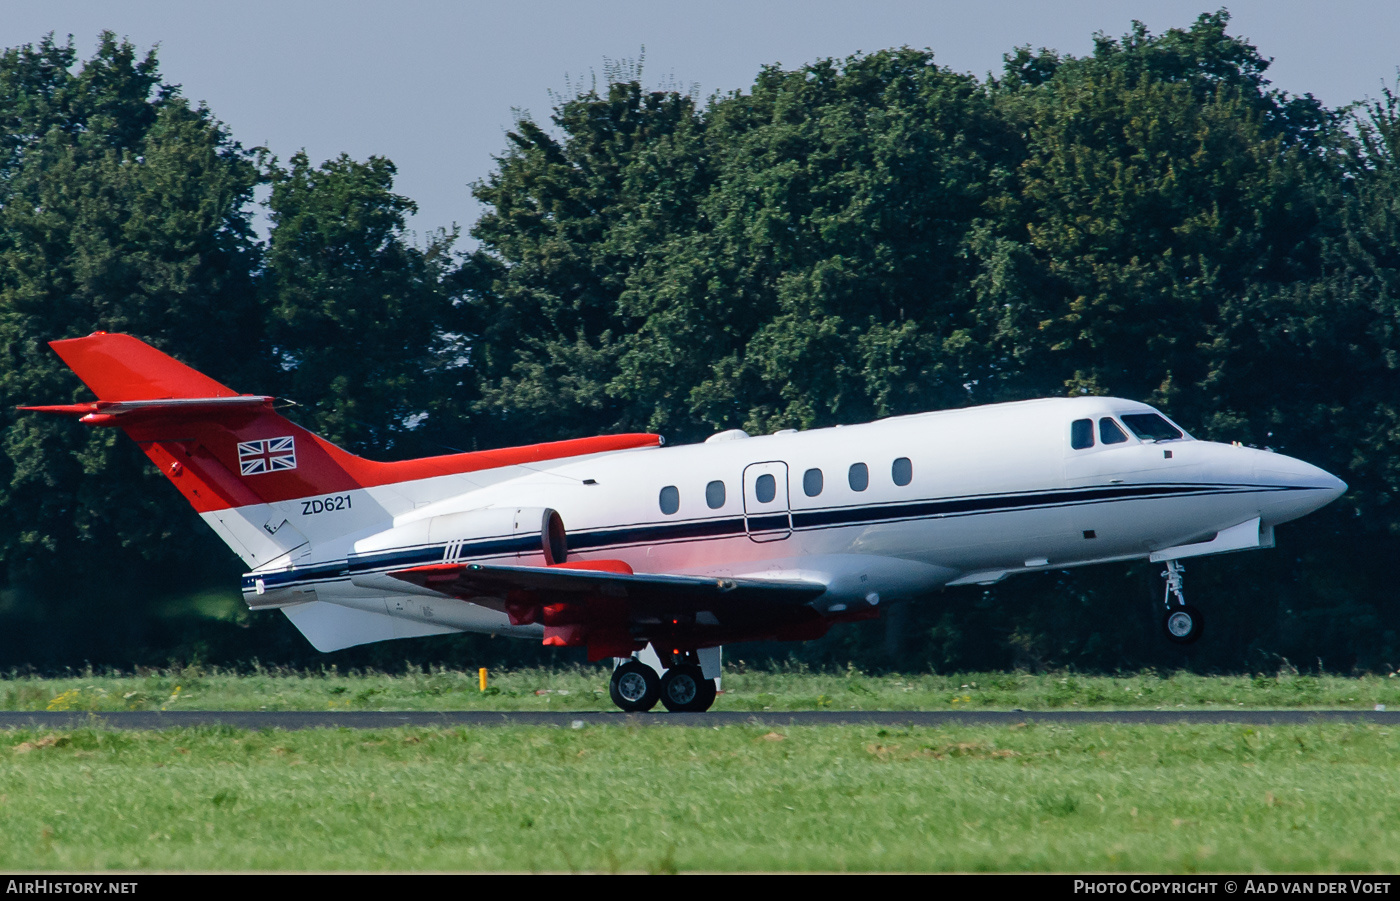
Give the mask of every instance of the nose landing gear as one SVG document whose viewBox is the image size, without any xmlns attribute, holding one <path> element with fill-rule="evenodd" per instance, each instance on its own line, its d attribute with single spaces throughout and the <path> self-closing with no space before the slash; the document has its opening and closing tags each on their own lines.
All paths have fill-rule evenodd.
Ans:
<svg viewBox="0 0 1400 901">
<path fill-rule="evenodd" d="M 1163 625 L 1164 631 L 1169 641 L 1178 644 L 1185 645 L 1193 643 L 1201 637 L 1203 626 L 1203 619 L 1199 610 L 1193 606 L 1186 604 L 1183 589 L 1183 576 L 1184 568 L 1177 560 L 1167 560 L 1166 569 L 1162 576 L 1166 582 L 1164 605 L 1166 609 Z"/>
</svg>

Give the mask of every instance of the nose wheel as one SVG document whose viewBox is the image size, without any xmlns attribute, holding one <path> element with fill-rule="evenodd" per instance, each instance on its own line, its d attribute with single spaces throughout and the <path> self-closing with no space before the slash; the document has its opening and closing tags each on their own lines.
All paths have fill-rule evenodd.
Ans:
<svg viewBox="0 0 1400 901">
<path fill-rule="evenodd" d="M 1199 639 L 1202 633 L 1202 621 L 1200 612 L 1194 607 L 1190 605 L 1173 606 L 1167 613 L 1163 622 L 1165 633 L 1168 639 L 1174 643 L 1185 645 L 1193 643 Z"/>
<path fill-rule="evenodd" d="M 1178 561 L 1170 560 L 1166 562 L 1167 570 L 1162 574 L 1166 582 L 1164 605 L 1166 609 L 1163 624 L 1164 631 L 1169 641 L 1183 646 L 1196 642 L 1202 636 L 1203 620 L 1200 610 L 1184 602 L 1183 577 L 1184 568 Z"/>
</svg>

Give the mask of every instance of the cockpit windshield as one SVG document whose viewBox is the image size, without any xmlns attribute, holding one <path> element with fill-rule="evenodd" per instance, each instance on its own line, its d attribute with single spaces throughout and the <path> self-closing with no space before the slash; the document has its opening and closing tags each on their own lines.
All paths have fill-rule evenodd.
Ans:
<svg viewBox="0 0 1400 901">
<path fill-rule="evenodd" d="M 1123 414 L 1119 417 L 1137 437 L 1143 440 L 1155 441 L 1179 439 L 1184 437 L 1183 433 L 1160 415 L 1155 413 L 1141 413 L 1139 414 Z"/>
</svg>

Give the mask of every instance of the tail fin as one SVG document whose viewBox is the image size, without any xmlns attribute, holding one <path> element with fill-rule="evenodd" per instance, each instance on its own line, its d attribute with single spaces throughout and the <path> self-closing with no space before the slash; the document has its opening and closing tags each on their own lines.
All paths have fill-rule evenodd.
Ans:
<svg viewBox="0 0 1400 901">
<path fill-rule="evenodd" d="M 96 403 L 26 407 L 20 409 L 78 416 L 88 425 L 122 428 L 201 514 L 261 503 L 269 504 L 439 476 L 622 449 L 660 445 L 660 436 L 645 434 L 606 436 L 389 463 L 374 462 L 349 453 L 284 418 L 273 409 L 273 397 L 239 394 L 132 336 L 99 332 L 86 337 L 52 342 L 51 346 L 98 398 Z"/>
<path fill-rule="evenodd" d="M 236 392 L 129 335 L 98 332 L 88 337 L 55 341 L 49 344 L 77 376 L 104 402 L 227 397 L 238 396 Z"/>
</svg>

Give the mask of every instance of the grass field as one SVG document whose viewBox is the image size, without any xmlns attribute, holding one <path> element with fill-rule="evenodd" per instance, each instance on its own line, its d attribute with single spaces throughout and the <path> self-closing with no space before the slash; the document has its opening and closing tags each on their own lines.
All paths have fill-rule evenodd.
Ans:
<svg viewBox="0 0 1400 901">
<path fill-rule="evenodd" d="M 1142 872 L 1397 871 L 1400 859 L 1400 729 L 1372 724 L 1289 726 L 1030 725 L 926 728 L 737 726 L 669 729 L 622 726 L 256 731 L 212 727 L 145 732 L 95 729 L 0 731 L 0 868 L 32 870 L 369 870 L 682 871 L 844 870 Z M 727 671 L 717 710 L 873 709 L 1352 708 L 1400 704 L 1400 678 L 1281 674 L 1251 676 L 1010 674 L 888 676 Z M 236 674 L 187 668 L 133 675 L 84 673 L 56 679 L 0 678 L 0 705 L 11 710 L 218 709 L 461 709 L 610 710 L 604 668 L 520 671 L 492 676 L 484 694 L 472 673 L 421 671 L 401 675 L 273 672 Z"/>
<path fill-rule="evenodd" d="M 1209 676 L 1145 673 L 1116 676 L 1088 676 L 1069 674 L 988 673 L 953 675 L 871 675 L 855 670 L 828 674 L 729 668 L 714 709 L 744 711 L 834 709 L 891 710 L 1021 709 L 1308 708 L 1372 709 L 1379 703 L 1400 710 L 1400 678 L 1389 676 L 1352 677 L 1298 674 L 1290 671 L 1249 676 Z M 406 674 L 262 671 L 241 674 L 187 667 L 132 675 L 82 673 L 63 678 L 0 677 L 0 710 L 224 709 L 229 710 L 613 710 L 607 694 L 608 670 L 600 666 L 561 670 L 531 669 L 489 675 L 487 692 L 479 691 L 477 673 L 445 670 L 410 672 Z"/>
<path fill-rule="evenodd" d="M 1400 744 L 1387 726 L 1337 724 L 1300 727 L 1188 726 L 1031 726 L 890 730 L 871 727 L 664 729 L 637 727 L 248 731 L 220 728 L 127 732 L 81 729 L 58 733 L 12 731 L 0 735 L 0 866 L 9 870 L 371 870 L 676 871 L 858 870 L 975 871 L 1395 871 L 1400 869 Z"/>
</svg>

